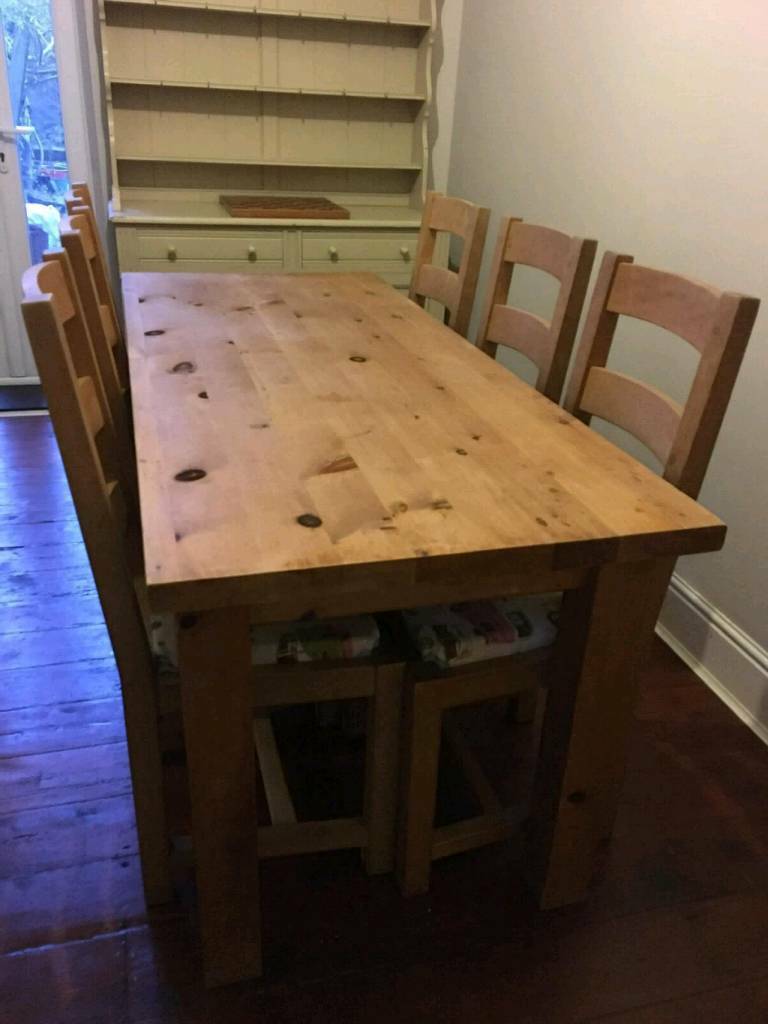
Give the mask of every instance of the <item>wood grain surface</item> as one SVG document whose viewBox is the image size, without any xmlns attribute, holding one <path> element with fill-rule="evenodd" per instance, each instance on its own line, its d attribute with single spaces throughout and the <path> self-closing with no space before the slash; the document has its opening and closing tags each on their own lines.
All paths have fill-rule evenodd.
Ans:
<svg viewBox="0 0 768 1024">
<path fill-rule="evenodd" d="M 346 220 L 350 218 L 349 210 L 324 197 L 311 197 L 269 196 L 254 194 L 256 195 L 220 195 L 220 203 L 231 216 L 237 218 L 254 218 L 258 217 L 275 218 L 338 219 Z"/>
<path fill-rule="evenodd" d="M 371 274 L 273 276 L 125 274 L 123 279 L 148 586 L 154 608 L 177 610 L 248 604 L 263 618 L 321 610 L 378 610 L 432 599 L 439 581 L 449 581 L 456 596 L 465 584 L 475 596 L 500 594 L 521 579 L 579 571 L 606 564 L 719 549 L 726 529 L 718 519 L 531 388 Z"/>
</svg>

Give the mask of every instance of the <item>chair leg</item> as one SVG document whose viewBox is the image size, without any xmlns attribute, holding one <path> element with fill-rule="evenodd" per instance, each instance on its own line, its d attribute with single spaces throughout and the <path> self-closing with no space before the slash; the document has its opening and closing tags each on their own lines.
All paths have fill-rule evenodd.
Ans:
<svg viewBox="0 0 768 1024">
<path fill-rule="evenodd" d="M 148 906 L 154 906 L 169 902 L 172 897 L 170 876 L 169 845 L 162 788 L 162 767 L 157 718 L 154 712 L 154 701 L 150 695 L 133 692 L 123 680 L 123 701 L 130 766 L 145 899 Z"/>
<path fill-rule="evenodd" d="M 507 714 L 510 721 L 521 724 L 530 723 L 534 721 L 538 705 L 538 697 L 539 691 L 538 687 L 534 687 L 523 691 L 509 699 L 508 709 Z"/>
<path fill-rule="evenodd" d="M 371 875 L 388 873 L 393 870 L 399 776 L 400 742 L 402 707 L 403 665 L 383 665 L 377 668 L 374 694 L 368 702 L 368 718 L 364 817 L 367 829 L 367 845 L 363 851 L 365 870 Z"/>
<path fill-rule="evenodd" d="M 401 891 L 406 897 L 428 892 L 431 869 L 433 836 L 442 723 L 442 708 L 434 698 L 434 687 L 429 684 L 416 683 L 407 695 L 406 740 L 404 756 L 402 821 L 397 850 L 397 872 Z"/>
</svg>

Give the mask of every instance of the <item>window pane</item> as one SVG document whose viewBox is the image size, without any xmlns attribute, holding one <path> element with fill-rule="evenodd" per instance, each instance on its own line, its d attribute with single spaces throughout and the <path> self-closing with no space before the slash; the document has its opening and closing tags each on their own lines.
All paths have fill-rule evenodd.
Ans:
<svg viewBox="0 0 768 1024">
<path fill-rule="evenodd" d="M 44 249 L 59 246 L 58 224 L 65 208 L 64 199 L 69 187 L 51 13 L 51 0 L 0 0 L 12 111 L 16 126 L 28 130 L 18 138 L 18 152 L 27 217 L 32 262 L 38 262 Z"/>
</svg>

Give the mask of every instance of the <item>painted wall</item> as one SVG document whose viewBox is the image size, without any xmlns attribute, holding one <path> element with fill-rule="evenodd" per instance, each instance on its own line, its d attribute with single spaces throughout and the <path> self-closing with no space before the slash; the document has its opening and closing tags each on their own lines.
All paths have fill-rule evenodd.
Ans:
<svg viewBox="0 0 768 1024">
<path fill-rule="evenodd" d="M 768 9 L 765 0 L 690 0 L 546 0 L 477 0 L 465 5 L 449 177 L 449 191 L 493 208 L 492 238 L 502 211 L 600 240 L 599 256 L 606 247 L 633 254 L 638 262 L 679 271 L 725 288 L 755 294 L 765 300 L 700 499 L 730 525 L 724 552 L 682 560 L 663 621 L 689 656 L 729 689 L 731 704 L 747 719 L 768 726 L 768 290 Z M 684 398 L 696 360 L 685 344 L 645 328 L 622 334 L 614 364 Z M 535 274 L 522 280 L 516 297 L 536 311 L 548 295 Z"/>
<path fill-rule="evenodd" d="M 429 187 L 446 192 L 452 143 L 457 79 L 464 0 L 437 0 L 438 30 L 435 35 L 433 54 L 433 84 L 434 108 L 430 117 L 429 132 L 432 148 L 432 180 Z"/>
</svg>

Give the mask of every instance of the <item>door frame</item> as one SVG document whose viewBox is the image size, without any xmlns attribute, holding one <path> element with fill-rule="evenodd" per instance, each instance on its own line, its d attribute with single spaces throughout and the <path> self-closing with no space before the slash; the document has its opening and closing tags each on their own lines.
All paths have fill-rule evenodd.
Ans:
<svg viewBox="0 0 768 1024">
<path fill-rule="evenodd" d="M 70 181 L 86 180 L 91 186 L 98 219 L 103 231 L 107 196 L 107 162 L 100 97 L 100 73 L 97 42 L 98 25 L 95 7 L 80 0 L 51 0 L 51 8 L 67 164 Z M 7 340 L 7 359 L 0 351 L 0 385 L 38 383 L 34 362 L 27 343 L 19 309 L 21 275 L 26 267 L 29 253 L 18 157 L 14 143 L 5 143 L 6 161 L 10 158 L 11 170 L 7 177 L 15 175 L 18 194 L 22 199 L 21 217 L 13 210 L 12 185 L 9 180 L 0 192 L 0 252 L 11 254 L 5 265 L 10 264 L 8 273 L 0 265 L 0 327 Z M 0 92 L 0 124 L 10 120 L 10 102 L 4 75 Z"/>
<path fill-rule="evenodd" d="M 35 366 L 27 341 L 19 306 L 20 278 L 27 264 L 29 256 L 28 230 L 24 203 L 16 137 L 5 135 L 0 138 L 3 154 L 3 172 L 0 181 L 0 250 L 5 256 L 0 267 L 0 335 L 5 346 L 0 345 L 0 384 L 32 383 L 36 381 Z M 14 128 L 4 49 L 0 53 L 0 127 Z"/>
</svg>

